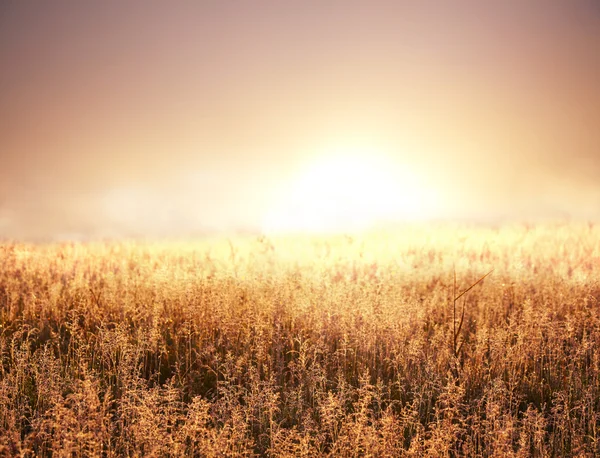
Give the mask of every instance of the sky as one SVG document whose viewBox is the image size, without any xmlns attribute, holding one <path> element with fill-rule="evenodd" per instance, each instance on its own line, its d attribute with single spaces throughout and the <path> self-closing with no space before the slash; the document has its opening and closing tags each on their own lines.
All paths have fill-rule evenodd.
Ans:
<svg viewBox="0 0 600 458">
<path fill-rule="evenodd" d="M 345 198 L 330 192 L 316 170 L 329 170 L 331 186 L 352 186 L 352 176 L 336 177 L 354 150 L 361 150 L 362 157 L 383 156 L 394 164 L 398 186 L 383 187 L 355 210 L 365 212 L 367 206 L 389 202 L 396 218 L 503 219 L 560 218 L 599 219 L 600 213 L 600 2 L 593 0 L 557 1 L 355 1 L 349 0 L 148 2 L 124 1 L 88 2 L 4 0 L 0 5 L 0 237 L 20 240 L 134 236 L 167 236 L 219 231 L 259 231 L 270 217 L 284 227 L 295 205 L 318 224 L 317 200 Z M 352 207 L 358 193 L 349 193 L 346 202 L 333 202 L 323 213 L 338 205 Z M 327 169 L 321 165 L 332 156 L 339 158 Z M 383 177 L 375 172 L 365 190 Z"/>
</svg>

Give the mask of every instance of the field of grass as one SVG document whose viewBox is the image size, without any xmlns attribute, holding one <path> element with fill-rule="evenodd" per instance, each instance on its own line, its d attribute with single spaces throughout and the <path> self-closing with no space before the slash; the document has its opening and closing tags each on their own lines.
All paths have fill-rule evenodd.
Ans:
<svg viewBox="0 0 600 458">
<path fill-rule="evenodd" d="M 217 239 L 194 242 L 136 242 L 36 245 L 0 244 L 0 456 L 279 456 L 283 457 L 354 456 L 392 457 L 403 456 L 593 456 L 600 453 L 600 226 L 589 224 L 490 227 L 411 227 L 364 236 Z M 452 299 L 492 270 L 491 274 L 456 302 Z"/>
</svg>

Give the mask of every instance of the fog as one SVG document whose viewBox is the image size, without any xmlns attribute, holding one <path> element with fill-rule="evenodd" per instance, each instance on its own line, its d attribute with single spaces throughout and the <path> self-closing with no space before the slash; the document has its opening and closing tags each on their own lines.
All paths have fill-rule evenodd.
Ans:
<svg viewBox="0 0 600 458">
<path fill-rule="evenodd" d="M 329 145 L 360 143 L 389 157 L 424 179 L 439 198 L 435 219 L 493 221 L 600 218 L 600 7 L 593 1 L 424 2 L 320 1 L 286 2 L 184 2 L 174 7 L 147 1 L 142 9 L 119 1 L 96 4 L 3 2 L 0 16 L 0 237 L 21 240 L 85 239 L 102 237 L 195 235 L 211 232 L 260 231 L 262 220 L 303 166 L 318 158 Z"/>
</svg>

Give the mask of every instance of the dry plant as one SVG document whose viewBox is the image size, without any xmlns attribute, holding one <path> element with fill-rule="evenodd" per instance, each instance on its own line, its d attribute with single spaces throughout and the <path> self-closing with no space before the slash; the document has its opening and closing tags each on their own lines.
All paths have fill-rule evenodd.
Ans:
<svg viewBox="0 0 600 458">
<path fill-rule="evenodd" d="M 474 283 L 462 292 L 457 295 L 456 270 L 454 270 L 453 283 L 453 340 L 452 347 L 455 358 L 458 358 L 465 340 L 463 339 L 459 344 L 458 340 L 463 326 L 465 314 L 465 306 L 464 301 L 458 327 L 456 325 L 456 304 L 461 298 L 493 272 L 493 269 L 480 278 Z"/>
<path fill-rule="evenodd" d="M 600 452 L 600 231 L 599 225 L 549 224 L 534 226 L 472 227 L 448 226 L 408 226 L 398 230 L 351 237 L 244 238 L 162 243 L 139 242 L 69 243 L 43 245 L 4 243 L 0 252 L 0 456 L 174 456 L 373 457 L 468 456 L 491 457 L 599 456 Z M 459 293 L 457 284 L 471 285 Z"/>
</svg>

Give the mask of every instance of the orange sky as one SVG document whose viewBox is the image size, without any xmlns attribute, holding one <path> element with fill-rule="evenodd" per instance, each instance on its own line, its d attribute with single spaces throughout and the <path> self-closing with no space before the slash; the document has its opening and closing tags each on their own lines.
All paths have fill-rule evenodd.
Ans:
<svg viewBox="0 0 600 458">
<path fill-rule="evenodd" d="M 0 12 L 0 236 L 20 239 L 115 235 L 176 235 L 204 230 L 254 228 L 297 171 L 329 145 L 358 142 L 378 148 L 431 183 L 444 198 L 441 217 L 518 218 L 565 215 L 586 219 L 600 216 L 600 6 L 594 0 L 477 2 L 473 1 L 389 2 L 365 1 L 214 1 L 170 3 L 128 2 L 3 2 Z"/>
</svg>

